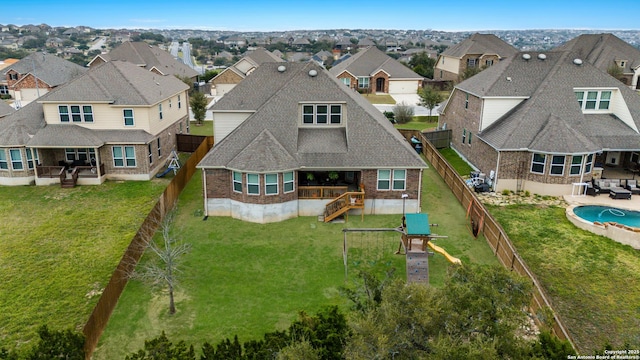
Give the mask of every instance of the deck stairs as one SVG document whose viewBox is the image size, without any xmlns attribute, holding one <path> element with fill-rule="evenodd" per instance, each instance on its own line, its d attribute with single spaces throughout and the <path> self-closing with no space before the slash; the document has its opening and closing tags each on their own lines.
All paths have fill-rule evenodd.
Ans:
<svg viewBox="0 0 640 360">
<path fill-rule="evenodd" d="M 344 214 L 348 214 L 349 210 L 354 209 L 361 209 L 364 213 L 364 192 L 347 192 L 332 200 L 325 206 L 324 217 L 324 223 L 329 222 Z"/>
</svg>

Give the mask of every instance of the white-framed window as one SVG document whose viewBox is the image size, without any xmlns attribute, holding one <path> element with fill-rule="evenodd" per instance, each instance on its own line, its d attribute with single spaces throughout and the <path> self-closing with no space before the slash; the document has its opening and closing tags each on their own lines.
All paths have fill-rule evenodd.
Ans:
<svg viewBox="0 0 640 360">
<path fill-rule="evenodd" d="M 368 77 L 359 77 L 358 80 L 358 88 L 362 88 L 361 89 L 370 87 L 370 78 Z"/>
<path fill-rule="evenodd" d="M 469 95 L 468 93 L 464 94 L 466 95 L 465 102 L 465 109 L 468 109 L 469 101 Z"/>
<path fill-rule="evenodd" d="M 163 120 L 163 112 L 162 105 L 161 103 L 159 104 L 158 105 L 159 119 L 162 120 Z"/>
<path fill-rule="evenodd" d="M 172 101 L 170 98 L 168 101 L 169 108 L 172 108 Z"/>
<path fill-rule="evenodd" d="M 242 193 L 242 173 L 240 172 L 236 172 L 234 171 L 232 175 L 233 181 L 233 191 L 235 192 Z"/>
<path fill-rule="evenodd" d="M 470 131 L 468 131 L 467 142 L 468 146 L 469 145 L 471 144 L 472 136 L 472 132 Z"/>
<path fill-rule="evenodd" d="M 124 125 L 127 126 L 134 126 L 135 124 L 134 117 L 134 113 L 133 109 L 123 109 L 123 113 Z"/>
<path fill-rule="evenodd" d="M 462 139 L 462 144 L 466 143 L 467 133 L 466 129 L 463 128 Z"/>
<path fill-rule="evenodd" d="M 9 73 L 9 79 L 12 80 L 18 80 L 18 73 L 12 72 L 13 73 Z"/>
<path fill-rule="evenodd" d="M 341 78 L 342 83 L 346 85 L 348 87 L 350 87 L 351 83 L 351 78 L 347 77 L 343 77 L 345 78 Z"/>
<path fill-rule="evenodd" d="M 28 168 L 29 169 L 33 169 L 35 165 L 39 164 L 39 155 L 37 149 L 26 148 L 26 152 Z"/>
<path fill-rule="evenodd" d="M 91 105 L 59 105 L 58 107 L 60 122 L 85 122 L 90 123 L 94 121 L 93 111 Z"/>
<path fill-rule="evenodd" d="M 246 173 L 247 183 L 247 194 L 254 195 L 259 195 L 260 193 L 259 187 L 260 189 L 259 182 L 260 182 L 258 174 L 254 174 L 248 173 L 247 175 Z"/>
<path fill-rule="evenodd" d="M 329 124 L 336 125 L 341 123 L 343 115 L 342 110 L 342 104 L 304 104 L 302 107 L 302 120 L 303 124 Z"/>
<path fill-rule="evenodd" d="M 95 149 L 91 148 L 65 148 L 65 157 L 68 162 L 72 162 L 75 160 L 79 160 L 86 161 L 91 158 L 95 159 Z"/>
<path fill-rule="evenodd" d="M 593 154 L 589 154 L 585 162 L 585 174 L 587 174 L 591 172 L 593 163 Z"/>
<path fill-rule="evenodd" d="M 0 170 L 8 170 L 8 165 L 6 153 L 4 149 L 0 149 Z"/>
<path fill-rule="evenodd" d="M 5 95 L 9 94 L 9 90 L 7 85 L 0 85 L 0 95 Z"/>
<path fill-rule="evenodd" d="M 76 150 L 77 149 L 70 148 L 66 148 L 65 151 L 65 157 L 68 162 L 72 162 L 77 159 Z"/>
<path fill-rule="evenodd" d="M 161 141 L 159 136 L 157 139 L 157 149 L 158 157 L 159 159 L 162 155 L 161 154 Z"/>
<path fill-rule="evenodd" d="M 492 66 L 494 64 L 494 60 L 492 59 L 488 60 L 485 61 L 485 66 L 488 67 Z"/>
<path fill-rule="evenodd" d="M 583 156 L 579 155 L 575 156 L 576 155 L 572 156 L 572 159 L 570 167 L 570 175 L 579 175 L 581 171 Z"/>
<path fill-rule="evenodd" d="M 391 178 L 391 170 L 378 170 L 377 190 L 390 190 Z"/>
<path fill-rule="evenodd" d="M 405 190 L 406 188 L 406 170 L 393 170 L 393 190 Z"/>
<path fill-rule="evenodd" d="M 467 67 L 470 68 L 475 68 L 476 66 L 476 59 L 467 59 Z"/>
<path fill-rule="evenodd" d="M 273 195 L 278 194 L 278 174 L 276 173 L 272 173 L 270 174 L 266 174 L 264 175 L 265 179 L 265 195 Z"/>
<path fill-rule="evenodd" d="M 553 155 L 551 159 L 551 162 L 550 175 L 555 175 L 559 176 L 564 174 L 565 160 L 565 156 L 563 155 Z"/>
<path fill-rule="evenodd" d="M 153 158 L 152 143 L 148 143 L 148 152 L 149 164 L 152 164 L 153 162 Z"/>
<path fill-rule="evenodd" d="M 178 109 L 181 109 L 181 95 L 178 95 L 177 97 Z"/>
<path fill-rule="evenodd" d="M 544 174 L 545 167 L 546 155 L 544 154 L 534 153 L 532 157 L 532 159 L 531 172 L 535 173 Z"/>
<path fill-rule="evenodd" d="M 574 92 L 580 106 L 581 110 L 608 110 L 610 106 L 612 91 L 608 90 L 604 90 L 600 91 L 596 90 L 580 90 Z"/>
<path fill-rule="evenodd" d="M 113 146 L 112 148 L 114 167 L 136 167 L 135 150 L 133 146 Z"/>
<path fill-rule="evenodd" d="M 286 172 L 284 173 L 283 174 L 283 187 L 284 193 L 289 193 L 294 191 L 294 180 L 295 182 L 294 172 Z"/>
<path fill-rule="evenodd" d="M 22 160 L 22 155 L 20 149 L 10 149 L 10 154 L 12 169 L 15 170 L 23 170 L 24 166 Z"/>
</svg>

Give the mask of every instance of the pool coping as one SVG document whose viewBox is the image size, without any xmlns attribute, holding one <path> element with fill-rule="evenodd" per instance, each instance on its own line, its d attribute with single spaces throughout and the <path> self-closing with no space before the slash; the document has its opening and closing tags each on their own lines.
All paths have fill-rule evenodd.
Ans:
<svg viewBox="0 0 640 360">
<path fill-rule="evenodd" d="M 595 234 L 604 236 L 622 244 L 628 245 L 640 251 L 640 228 L 631 227 L 613 222 L 600 223 L 596 222 L 592 222 L 581 218 L 574 213 L 574 208 L 581 206 L 603 206 L 613 208 L 618 208 L 614 206 L 597 204 L 572 204 L 567 207 L 565 212 L 567 219 L 577 227 Z M 618 207 L 621 209 L 626 210 L 633 210 L 622 207 Z"/>
</svg>

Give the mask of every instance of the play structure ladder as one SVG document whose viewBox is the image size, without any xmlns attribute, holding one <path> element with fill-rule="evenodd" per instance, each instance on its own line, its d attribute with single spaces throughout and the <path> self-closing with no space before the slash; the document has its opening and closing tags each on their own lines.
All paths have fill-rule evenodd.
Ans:
<svg viewBox="0 0 640 360">
<path fill-rule="evenodd" d="M 348 217 L 348 211 L 352 209 L 362 209 L 362 217 L 364 213 L 364 192 L 347 192 L 337 197 L 326 205 L 324 213 L 324 222 L 329 222 L 333 220 L 339 216 L 346 213 Z"/>
</svg>

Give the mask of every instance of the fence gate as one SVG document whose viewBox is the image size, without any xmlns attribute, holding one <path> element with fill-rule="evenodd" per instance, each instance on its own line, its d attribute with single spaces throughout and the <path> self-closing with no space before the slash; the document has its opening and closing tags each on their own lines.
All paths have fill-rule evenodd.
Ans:
<svg viewBox="0 0 640 360">
<path fill-rule="evenodd" d="M 205 136 L 201 136 L 185 134 L 176 134 L 177 152 L 194 152 L 198 147 L 207 137 Z"/>
</svg>

